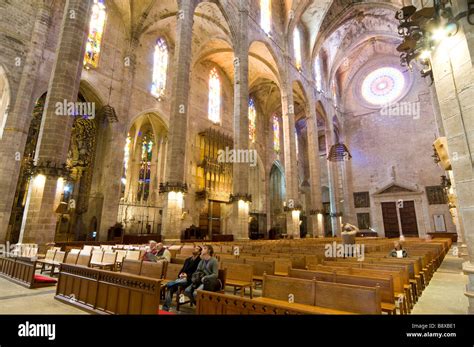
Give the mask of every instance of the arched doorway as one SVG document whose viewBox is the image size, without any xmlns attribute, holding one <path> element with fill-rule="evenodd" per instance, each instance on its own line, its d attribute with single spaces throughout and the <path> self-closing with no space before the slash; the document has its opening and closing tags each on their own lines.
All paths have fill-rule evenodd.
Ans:
<svg viewBox="0 0 474 347">
<path fill-rule="evenodd" d="M 265 238 L 267 221 L 266 207 L 265 180 L 265 170 L 261 159 L 256 153 L 256 162 L 254 166 L 250 165 L 249 176 L 249 192 L 252 197 L 251 209 L 249 215 L 250 219 L 249 238 L 254 239 Z"/>
<path fill-rule="evenodd" d="M 273 164 L 270 173 L 270 197 L 271 219 L 271 228 L 269 237 L 274 238 L 282 234 L 286 234 L 286 215 L 283 208 L 283 203 L 286 197 L 286 190 L 285 179 L 282 167 L 278 162 Z"/>
</svg>

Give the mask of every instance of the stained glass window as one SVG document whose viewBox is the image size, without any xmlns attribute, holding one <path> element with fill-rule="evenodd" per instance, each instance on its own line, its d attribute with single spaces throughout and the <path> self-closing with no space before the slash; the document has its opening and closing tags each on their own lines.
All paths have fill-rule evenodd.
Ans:
<svg viewBox="0 0 474 347">
<path fill-rule="evenodd" d="M 151 92 L 155 97 L 159 97 L 163 95 L 165 91 L 166 85 L 168 62 L 169 58 L 169 53 L 167 45 L 164 39 L 160 37 L 157 41 L 154 52 L 153 74 Z"/>
<path fill-rule="evenodd" d="M 396 100 L 401 95 L 405 85 L 405 79 L 401 71 L 392 67 L 382 67 L 371 72 L 364 80 L 361 88 L 362 95 L 366 101 L 374 105 L 381 105 L 388 104 Z"/>
<path fill-rule="evenodd" d="M 298 160 L 299 153 L 299 149 L 298 134 L 296 130 L 295 133 L 295 143 L 296 153 L 296 157 Z"/>
<path fill-rule="evenodd" d="M 127 134 L 126 143 L 124 147 L 124 153 L 123 172 L 121 181 L 122 183 L 122 196 L 124 193 L 127 180 L 127 174 L 128 166 L 130 155 L 130 151 L 131 137 Z"/>
<path fill-rule="evenodd" d="M 261 16 L 260 20 L 260 24 L 265 33 L 269 34 L 271 30 L 271 0 L 261 0 L 260 3 Z"/>
<path fill-rule="evenodd" d="M 337 104 L 337 85 L 335 80 L 332 80 L 331 86 L 331 90 L 333 101 L 333 105 L 336 106 Z"/>
<path fill-rule="evenodd" d="M 302 59 L 301 54 L 301 35 L 299 27 L 295 27 L 293 34 L 293 41 L 295 61 L 296 67 L 301 70 Z"/>
<path fill-rule="evenodd" d="M 142 140 L 141 157 L 140 166 L 138 187 L 137 198 L 138 201 L 147 201 L 150 191 L 151 167 L 153 144 L 152 135 L 145 135 Z"/>
<path fill-rule="evenodd" d="M 86 48 L 84 62 L 85 67 L 97 67 L 100 55 L 100 51 L 104 28 L 106 16 L 106 11 L 105 7 L 104 0 L 94 0 L 94 3 L 92 7 L 92 12 L 89 27 L 89 32 L 86 44 Z"/>
<path fill-rule="evenodd" d="M 318 91 L 322 91 L 322 73 L 320 60 L 318 57 L 315 62 L 315 78 L 316 88 Z"/>
<path fill-rule="evenodd" d="M 274 150 L 278 153 L 280 150 L 280 125 L 277 116 L 273 116 L 272 123 L 273 121 L 273 146 Z"/>
<path fill-rule="evenodd" d="M 255 143 L 256 139 L 256 122 L 257 116 L 255 104 L 253 98 L 250 98 L 249 101 L 249 116 L 248 114 L 249 120 L 249 139 L 253 142 L 251 143 Z"/>
<path fill-rule="evenodd" d="M 216 68 L 213 68 L 210 73 L 209 82 L 209 96 L 208 113 L 208 117 L 212 122 L 216 123 L 220 123 L 221 96 L 221 89 L 219 76 L 217 72 Z"/>
</svg>

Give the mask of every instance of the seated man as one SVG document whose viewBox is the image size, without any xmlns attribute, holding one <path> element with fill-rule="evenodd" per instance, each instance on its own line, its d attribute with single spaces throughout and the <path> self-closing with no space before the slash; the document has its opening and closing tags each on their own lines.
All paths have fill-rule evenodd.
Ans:
<svg viewBox="0 0 474 347">
<path fill-rule="evenodd" d="M 193 275 L 192 280 L 192 284 L 188 286 L 185 290 L 185 295 L 190 298 L 192 304 L 195 302 L 196 290 L 204 290 L 213 291 L 218 290 L 219 284 L 218 275 L 218 271 L 219 267 L 217 259 L 213 255 L 214 253 L 212 245 L 206 245 L 202 247 L 201 257 L 201 261 L 200 261 L 196 271 Z"/>
<path fill-rule="evenodd" d="M 346 257 L 351 257 L 353 256 L 351 247 L 346 247 L 346 245 L 355 245 L 356 241 L 356 235 L 359 230 L 357 227 L 351 224 L 347 223 L 345 223 L 342 228 L 341 236 L 342 238 L 342 243 L 344 247 L 345 258 Z M 347 248 L 347 253 L 346 251 Z"/>
<path fill-rule="evenodd" d="M 158 252 L 157 247 L 157 242 L 153 240 L 151 240 L 150 239 L 148 248 L 145 254 L 143 255 L 142 260 L 145 261 L 151 261 L 156 262 L 156 256 Z"/>
<path fill-rule="evenodd" d="M 187 258 L 176 280 L 171 282 L 167 283 L 166 288 L 165 302 L 162 309 L 168 311 L 170 307 L 172 300 L 173 294 L 181 287 L 187 287 L 191 284 L 191 280 L 192 274 L 196 271 L 199 264 L 201 260 L 200 255 L 202 250 L 200 246 L 196 246 L 191 257 Z"/>
<path fill-rule="evenodd" d="M 405 251 L 402 247 L 402 244 L 398 241 L 397 240 L 394 244 L 394 249 L 390 252 L 390 256 L 393 257 L 400 258 L 404 258 L 408 256 L 406 250 Z"/>
<path fill-rule="evenodd" d="M 149 248 L 143 256 L 142 259 L 144 261 L 148 261 L 157 262 L 161 260 L 166 260 L 164 261 L 170 262 L 171 258 L 171 253 L 164 247 L 162 243 L 157 243 L 156 241 L 152 240 L 149 243 Z"/>
</svg>

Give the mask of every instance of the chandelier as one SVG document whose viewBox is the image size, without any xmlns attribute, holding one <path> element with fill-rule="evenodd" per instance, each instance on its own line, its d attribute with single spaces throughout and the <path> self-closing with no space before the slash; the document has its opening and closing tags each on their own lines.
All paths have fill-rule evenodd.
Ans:
<svg viewBox="0 0 474 347">
<path fill-rule="evenodd" d="M 352 157 L 347 147 L 344 143 L 338 142 L 337 143 L 331 146 L 327 159 L 327 160 L 335 162 L 338 161 L 342 161 L 351 159 Z"/>
<path fill-rule="evenodd" d="M 413 61 L 418 61 L 423 67 L 421 71 L 421 76 L 426 78 L 428 75 L 433 83 L 432 65 L 430 61 L 431 53 L 442 40 L 456 34 L 459 28 L 458 22 L 460 18 L 474 14 L 474 0 L 468 0 L 469 11 L 459 13 L 455 17 L 450 0 L 433 0 L 433 7 L 424 7 L 418 10 L 414 5 L 406 6 L 397 11 L 395 18 L 399 20 L 398 34 L 403 37 L 403 42 L 396 48 L 400 53 L 401 65 L 407 67 L 411 70 Z M 468 16 L 468 22 L 472 24 L 470 20 Z"/>
</svg>

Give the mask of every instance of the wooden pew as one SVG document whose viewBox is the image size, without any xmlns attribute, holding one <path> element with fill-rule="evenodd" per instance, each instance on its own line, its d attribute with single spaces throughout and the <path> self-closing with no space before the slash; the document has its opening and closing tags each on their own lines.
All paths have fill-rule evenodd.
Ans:
<svg viewBox="0 0 474 347">
<path fill-rule="evenodd" d="M 151 262 L 147 261 L 143 261 L 140 270 L 140 276 L 157 279 L 162 279 L 166 274 L 167 262 L 165 261 Z"/>
<path fill-rule="evenodd" d="M 344 274 L 337 274 L 337 272 L 332 272 L 312 271 L 296 269 L 290 269 L 289 276 L 294 278 L 313 279 L 317 281 L 332 282 L 336 283 L 349 284 L 359 286 L 371 287 L 375 288 L 379 286 L 380 290 L 382 303 L 381 304 L 382 311 L 391 314 L 396 314 L 396 306 L 394 302 L 395 293 L 394 295 L 393 278 L 378 278 Z M 401 313 L 405 313 L 403 310 Z"/>
<path fill-rule="evenodd" d="M 65 264 L 60 265 L 59 280 L 56 292 L 55 299 L 67 304 L 71 305 L 92 313 L 103 314 L 157 314 L 159 310 L 161 279 L 152 279 L 129 274 Z"/>
<path fill-rule="evenodd" d="M 275 265 L 274 261 L 262 261 L 245 259 L 245 264 L 248 264 L 253 266 L 253 281 L 255 284 L 255 289 L 257 285 L 257 283 L 263 283 L 263 275 L 265 274 L 270 275 L 274 275 L 275 269 Z"/>
<path fill-rule="evenodd" d="M 275 275 L 280 276 L 287 276 L 288 272 L 292 265 L 291 259 L 285 258 L 265 257 L 264 256 L 264 261 L 274 261 L 275 263 Z"/>
<path fill-rule="evenodd" d="M 201 315 L 274 315 L 329 314 L 348 314 L 345 312 L 336 312 L 332 310 L 320 310 L 319 312 L 315 312 L 315 310 L 309 310 L 305 307 L 301 308 L 301 305 L 295 304 L 291 306 L 277 302 L 273 303 L 258 302 L 254 299 L 250 299 L 238 296 L 199 290 L 196 297 L 196 314 Z"/>
<path fill-rule="evenodd" d="M 253 296 L 253 266 L 248 264 L 228 263 L 224 262 L 221 267 L 227 271 L 226 285 L 234 287 L 234 296 L 237 290 L 241 290 L 241 296 L 244 296 L 245 292 L 245 288 L 250 288 L 250 298 L 254 297 Z"/>
<path fill-rule="evenodd" d="M 121 272 L 135 275 L 139 275 L 141 270 L 142 262 L 143 261 L 138 260 L 134 260 L 124 259 L 121 270 Z"/>
<path fill-rule="evenodd" d="M 406 312 L 409 312 L 410 308 L 407 300 L 408 300 L 404 285 L 408 278 L 406 274 L 404 275 L 402 270 L 398 268 L 384 268 L 380 265 L 370 264 L 363 264 L 360 262 L 354 264 L 341 262 L 338 266 L 321 265 L 317 266 L 310 266 L 310 270 L 320 270 L 324 271 L 330 269 L 338 273 L 344 274 L 365 276 L 378 278 L 382 277 L 387 278 L 392 278 L 394 287 L 395 300 L 401 300 L 402 309 Z"/>
<path fill-rule="evenodd" d="M 37 264 L 36 261 L 32 261 L 28 258 L 14 257 L 0 257 L 0 277 L 4 278 L 27 288 L 31 289 L 48 286 L 56 285 L 57 281 L 56 279 L 46 277 L 35 274 Z"/>
<path fill-rule="evenodd" d="M 281 305 L 301 305 L 301 309 L 305 308 L 309 311 L 313 310 L 313 314 L 319 314 L 330 313 L 330 309 L 333 314 L 344 313 L 381 314 L 381 297 L 379 288 L 373 288 L 334 283 L 277 276 L 269 276 L 265 275 L 263 283 L 262 297 L 253 299 L 259 302 L 273 304 L 277 302 Z"/>
</svg>

